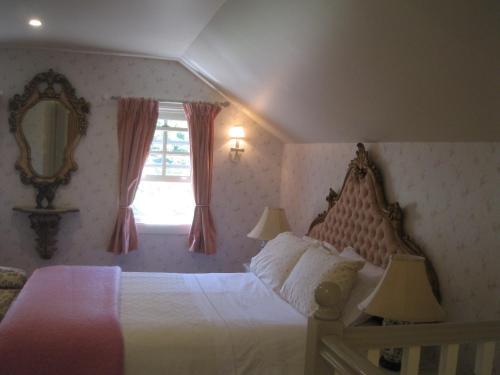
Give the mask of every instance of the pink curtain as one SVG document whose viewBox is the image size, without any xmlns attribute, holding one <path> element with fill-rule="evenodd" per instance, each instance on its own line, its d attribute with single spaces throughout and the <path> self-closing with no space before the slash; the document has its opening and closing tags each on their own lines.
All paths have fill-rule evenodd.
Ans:
<svg viewBox="0 0 500 375">
<path fill-rule="evenodd" d="M 205 253 L 207 255 L 216 253 L 216 247 L 215 240 L 216 232 L 212 216 L 210 210 L 210 206 L 212 182 L 214 138 L 214 121 L 221 108 L 216 105 L 205 103 L 185 103 L 184 109 L 189 125 L 189 130 L 191 150 L 192 180 L 194 196 L 196 205 L 193 220 L 188 239 L 189 247 L 189 251 Z"/>
<path fill-rule="evenodd" d="M 124 98 L 119 100 L 118 107 L 118 125 L 117 123 L 119 154 L 119 207 L 114 230 L 107 250 L 117 254 L 125 254 L 138 248 L 137 234 L 133 212 L 131 208 L 140 179 L 143 167 L 146 161 L 155 130 L 158 116 L 158 102 L 150 99 L 134 98 Z"/>
</svg>

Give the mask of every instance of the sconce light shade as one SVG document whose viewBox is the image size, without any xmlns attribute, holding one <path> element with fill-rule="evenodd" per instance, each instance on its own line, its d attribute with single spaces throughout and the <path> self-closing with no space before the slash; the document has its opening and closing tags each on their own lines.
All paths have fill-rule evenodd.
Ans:
<svg viewBox="0 0 500 375">
<path fill-rule="evenodd" d="M 284 210 L 281 208 L 273 208 L 265 207 L 264 211 L 255 227 L 254 227 L 250 233 L 248 233 L 247 237 L 261 240 L 266 241 L 270 240 L 274 238 L 279 234 L 283 232 L 288 231 L 290 228 L 286 218 Z"/>
<path fill-rule="evenodd" d="M 382 317 L 386 319 L 410 322 L 435 322 L 444 320 L 445 313 L 433 294 L 426 272 L 425 263 L 425 258 L 418 256 L 396 254 L 391 257 L 390 263 L 384 274 L 382 279 L 372 294 L 359 304 L 359 309 L 371 315 Z"/>
<path fill-rule="evenodd" d="M 241 158 L 240 157 L 239 153 L 241 153 L 245 151 L 243 147 L 240 146 L 240 139 L 244 138 L 245 134 L 244 130 L 242 126 L 235 126 L 230 129 L 229 134 L 231 139 L 234 139 L 234 147 L 231 147 L 230 152 L 230 153 L 234 153 L 233 156 L 233 161 L 237 161 Z"/>
<path fill-rule="evenodd" d="M 245 135 L 244 128 L 241 126 L 233 126 L 230 130 L 229 135 L 230 133 L 230 138 L 235 139 L 240 139 L 245 137 Z"/>
</svg>

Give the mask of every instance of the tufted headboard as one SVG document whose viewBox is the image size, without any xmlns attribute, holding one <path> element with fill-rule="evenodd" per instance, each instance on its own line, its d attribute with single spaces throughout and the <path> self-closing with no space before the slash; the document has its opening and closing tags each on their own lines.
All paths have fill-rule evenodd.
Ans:
<svg viewBox="0 0 500 375">
<path fill-rule="evenodd" d="M 413 243 L 403 229 L 403 214 L 398 202 L 387 204 L 386 202 L 381 174 L 369 157 L 362 142 L 357 144 L 356 158 L 350 162 L 346 176 L 339 194 L 331 189 L 327 198 L 328 204 L 328 209 L 322 213 L 311 223 L 308 234 L 310 237 L 333 244 L 340 251 L 349 245 L 371 263 L 385 268 L 392 254 L 403 253 L 422 256 L 426 257 L 427 272 L 436 297 L 440 300 L 440 295 L 438 279 L 432 264 L 419 247 Z"/>
</svg>

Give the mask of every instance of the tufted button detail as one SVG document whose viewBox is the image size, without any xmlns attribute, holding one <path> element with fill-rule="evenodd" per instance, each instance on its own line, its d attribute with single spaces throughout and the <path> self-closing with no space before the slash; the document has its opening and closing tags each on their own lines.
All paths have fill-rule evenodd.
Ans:
<svg viewBox="0 0 500 375">
<path fill-rule="evenodd" d="M 373 189 L 372 182 L 370 178 L 358 179 L 351 175 L 347 181 L 341 196 L 330 211 L 322 225 L 316 226 L 311 232 L 311 236 L 329 242 L 340 250 L 349 245 L 355 248 L 359 254 L 374 264 L 384 265 L 392 252 L 397 251 L 398 245 L 393 234 L 393 228 L 378 206 L 376 194 Z"/>
</svg>

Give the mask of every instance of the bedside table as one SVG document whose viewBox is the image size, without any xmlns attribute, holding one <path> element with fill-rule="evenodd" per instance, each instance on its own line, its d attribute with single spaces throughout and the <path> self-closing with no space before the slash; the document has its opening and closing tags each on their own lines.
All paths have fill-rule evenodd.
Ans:
<svg viewBox="0 0 500 375">
<path fill-rule="evenodd" d="M 248 262 L 243 264 L 244 272 L 251 272 L 250 269 L 250 263 Z"/>
</svg>

